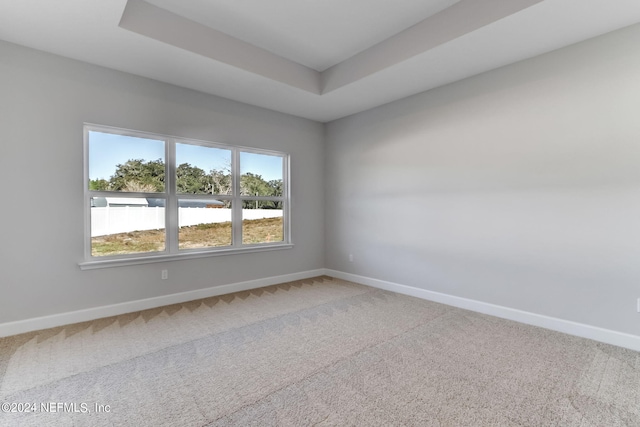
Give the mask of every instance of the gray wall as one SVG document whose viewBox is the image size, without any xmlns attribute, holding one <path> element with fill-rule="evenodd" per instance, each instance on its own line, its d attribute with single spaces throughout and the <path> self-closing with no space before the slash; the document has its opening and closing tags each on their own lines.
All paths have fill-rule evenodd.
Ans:
<svg viewBox="0 0 640 427">
<path fill-rule="evenodd" d="M 0 323 L 244 281 L 322 268 L 324 264 L 323 241 L 323 126 L 318 123 L 179 88 L 158 82 L 0 42 L 0 181 L 3 186 L 0 267 Z M 294 249 L 86 271 L 81 271 L 76 263 L 83 259 L 83 122 L 87 122 L 233 144 L 284 151 L 291 154 L 293 212 L 292 225 Z M 160 280 L 160 269 L 169 269 L 169 280 Z M 40 209 L 52 210 L 56 215 L 38 215 Z"/>
<path fill-rule="evenodd" d="M 0 323 L 325 267 L 640 335 L 640 316 L 634 308 L 640 292 L 640 26 L 636 26 L 331 123 L 324 128 L 321 124 L 0 42 L 0 180 L 5 190 L 2 205 L 2 243 L 0 247 Z M 86 271 L 77 268 L 83 254 L 82 122 L 88 122 L 289 152 L 292 156 L 293 226 L 295 249 Z M 41 216 L 26 207 L 41 205 L 57 214 Z M 160 280 L 160 269 L 169 269 L 169 280 Z"/>
<path fill-rule="evenodd" d="M 636 300 L 640 295 L 640 26 L 636 26 L 330 123 L 327 127 L 326 178 L 326 259 L 328 268 L 630 333 L 640 334 L 640 314 L 636 312 Z M 348 261 L 349 252 L 354 254 L 354 263 Z"/>
</svg>

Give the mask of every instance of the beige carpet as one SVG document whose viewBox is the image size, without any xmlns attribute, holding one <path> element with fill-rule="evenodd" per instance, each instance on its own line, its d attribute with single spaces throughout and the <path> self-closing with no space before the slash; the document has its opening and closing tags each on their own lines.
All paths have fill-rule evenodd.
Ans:
<svg viewBox="0 0 640 427">
<path fill-rule="evenodd" d="M 37 413 L 0 413 L 0 425 L 23 426 L 415 426 L 640 426 L 640 353 L 355 284 L 323 277 L 68 326 L 0 339 L 0 403 L 36 403 Z M 40 403 L 68 404 L 61 407 L 54 413 L 42 413 Z M 95 413 L 95 404 L 108 405 L 110 412 Z"/>
</svg>

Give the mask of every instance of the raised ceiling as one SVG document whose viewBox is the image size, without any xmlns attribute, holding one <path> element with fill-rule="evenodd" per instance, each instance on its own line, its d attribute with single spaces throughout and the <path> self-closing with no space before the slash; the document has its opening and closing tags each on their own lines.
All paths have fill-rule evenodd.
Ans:
<svg viewBox="0 0 640 427">
<path fill-rule="evenodd" d="M 640 21 L 640 0 L 451 0 L 242 0 L 60 0 L 53 2 L 41 0 L 0 1 L 0 39 L 64 56 L 295 115 L 325 122 L 584 40 Z"/>
<path fill-rule="evenodd" d="M 283 0 L 275 2 L 260 0 L 217 0 L 147 0 L 147 2 L 222 32 L 318 71 L 323 71 L 384 40 L 460 1 L 451 0 Z"/>
</svg>

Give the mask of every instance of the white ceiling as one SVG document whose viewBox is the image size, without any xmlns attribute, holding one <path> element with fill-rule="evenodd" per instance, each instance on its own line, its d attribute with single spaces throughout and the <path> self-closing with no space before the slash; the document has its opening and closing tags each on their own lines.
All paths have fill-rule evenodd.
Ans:
<svg viewBox="0 0 640 427">
<path fill-rule="evenodd" d="M 640 21 L 640 0 L 393 0 L 175 0 L 117 0 L 0 0 L 0 39 L 64 56 L 319 121 L 326 122 L 508 64 L 572 44 Z"/>
<path fill-rule="evenodd" d="M 253 0 L 147 0 L 147 2 L 235 37 L 318 71 L 323 71 L 460 1 L 460 0 L 284 0 L 277 1 Z"/>
</svg>

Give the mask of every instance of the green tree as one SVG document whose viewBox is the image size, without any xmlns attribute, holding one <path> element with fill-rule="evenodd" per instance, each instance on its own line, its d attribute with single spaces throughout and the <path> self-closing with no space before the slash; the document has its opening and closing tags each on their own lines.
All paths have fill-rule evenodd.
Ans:
<svg viewBox="0 0 640 427">
<path fill-rule="evenodd" d="M 271 192 L 270 196 L 275 196 L 280 197 L 284 195 L 283 187 L 283 183 L 281 179 L 277 180 L 272 180 L 268 182 Z M 283 203 L 280 201 L 267 201 L 262 209 L 283 209 Z"/>
<path fill-rule="evenodd" d="M 176 184 L 178 193 L 195 194 L 210 194 L 208 190 L 210 186 L 205 171 L 198 167 L 192 166 L 188 163 L 183 163 L 176 168 Z"/>
<path fill-rule="evenodd" d="M 93 179 L 95 180 L 90 180 L 89 185 L 89 190 L 96 191 L 108 191 L 109 189 L 109 183 L 107 180 L 103 179 Z"/>
<path fill-rule="evenodd" d="M 251 173 L 247 173 L 241 176 L 241 181 L 240 185 L 241 189 L 241 195 L 248 196 L 278 197 L 283 195 L 283 185 L 282 180 L 272 180 L 268 182 L 263 179 L 261 175 Z M 273 201 L 257 201 L 245 200 L 243 203 L 243 209 L 282 209 L 282 203 Z"/>
<path fill-rule="evenodd" d="M 261 175 L 257 175 L 249 172 L 241 176 L 240 186 L 241 188 L 241 195 L 250 196 L 270 196 L 271 190 L 267 182 L 263 179 Z"/>
<path fill-rule="evenodd" d="M 220 170 L 218 169 L 211 170 L 207 177 L 207 189 L 209 194 L 228 195 L 231 195 L 233 191 L 232 179 L 230 169 L 225 168 Z"/>
<path fill-rule="evenodd" d="M 116 171 L 109 181 L 109 190 L 114 191 L 125 191 L 133 186 L 151 189 L 156 192 L 160 192 L 164 191 L 165 185 L 165 169 L 164 162 L 160 159 L 152 161 L 145 161 L 142 159 L 131 159 L 122 164 L 116 165 Z"/>
<path fill-rule="evenodd" d="M 276 180 L 272 180 L 268 182 L 268 186 L 271 188 L 272 194 L 269 195 L 276 196 L 283 196 L 284 190 L 283 185 L 283 181 L 282 179 L 278 179 Z"/>
</svg>

